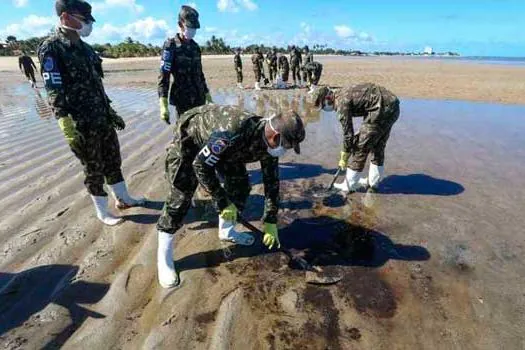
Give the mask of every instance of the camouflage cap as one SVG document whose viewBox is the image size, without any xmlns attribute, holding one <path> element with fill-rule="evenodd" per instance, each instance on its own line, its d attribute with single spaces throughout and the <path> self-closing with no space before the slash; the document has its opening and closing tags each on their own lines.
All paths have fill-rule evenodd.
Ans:
<svg viewBox="0 0 525 350">
<path fill-rule="evenodd" d="M 92 8 L 90 4 L 83 0 L 56 0 L 55 5 L 56 12 L 59 17 L 65 12 L 71 14 L 78 14 L 82 15 L 86 19 L 95 22 L 95 20 L 92 14 Z"/>
<path fill-rule="evenodd" d="M 291 110 L 289 111 L 277 114 L 274 118 L 271 119 L 271 124 L 274 129 L 281 134 L 281 142 L 283 146 L 288 149 L 294 148 L 295 153 L 300 154 L 300 144 L 305 138 L 305 132 L 304 125 L 299 115 L 295 111 Z"/>
<path fill-rule="evenodd" d="M 193 8 L 189 6 L 185 5 L 183 5 L 179 13 L 178 17 L 179 21 L 187 27 L 191 28 L 200 29 L 199 15 L 197 11 Z"/>
<path fill-rule="evenodd" d="M 320 87 L 318 87 L 312 94 L 312 101 L 316 107 L 322 107 L 322 105 L 323 101 L 328 94 L 329 94 L 330 90 L 328 87 L 324 86 Z"/>
</svg>

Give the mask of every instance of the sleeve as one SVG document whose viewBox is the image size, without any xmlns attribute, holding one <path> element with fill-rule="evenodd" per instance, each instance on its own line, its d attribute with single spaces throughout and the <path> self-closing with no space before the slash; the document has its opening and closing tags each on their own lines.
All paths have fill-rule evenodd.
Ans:
<svg viewBox="0 0 525 350">
<path fill-rule="evenodd" d="M 48 96 L 48 102 L 51 107 L 56 118 L 59 119 L 66 116 L 72 112 L 69 105 L 68 107 L 65 89 L 62 78 L 62 73 L 58 61 L 58 57 L 48 45 L 44 44 L 39 48 L 38 55 L 41 67 L 41 73 Z"/>
<path fill-rule="evenodd" d="M 353 141 L 354 133 L 352 116 L 350 114 L 350 108 L 349 104 L 346 100 L 342 106 L 338 106 L 337 116 L 342 126 L 343 132 L 343 146 L 342 151 L 348 153 L 352 152 L 353 145 Z"/>
<path fill-rule="evenodd" d="M 164 44 L 162 52 L 160 67 L 160 71 L 158 79 L 158 97 L 168 97 L 169 91 L 170 78 L 173 60 L 174 53 L 171 47 L 171 41 L 167 40 Z"/>
<path fill-rule="evenodd" d="M 208 141 L 198 154 L 193 163 L 193 168 L 199 182 L 212 197 L 216 203 L 218 209 L 222 210 L 230 204 L 225 190 L 221 185 L 219 180 L 216 175 L 216 166 L 220 163 L 224 156 L 232 147 L 231 137 L 225 133 L 215 132 L 210 137 Z"/>
<path fill-rule="evenodd" d="M 278 158 L 267 156 L 260 161 L 263 178 L 265 201 L 264 214 L 262 218 L 263 222 L 277 224 L 277 215 L 279 207 L 280 198 L 279 197 L 279 189 L 280 185 L 279 180 L 279 165 L 278 167 L 279 160 Z"/>
<path fill-rule="evenodd" d="M 22 67 L 22 58 L 20 57 L 19 56 L 18 61 L 19 68 L 21 71 Z"/>
<path fill-rule="evenodd" d="M 196 46 L 198 47 L 198 53 L 201 61 L 200 64 L 201 68 L 200 73 L 200 77 L 202 85 L 202 87 L 203 85 L 205 89 L 204 91 L 206 95 L 207 93 L 208 95 L 209 91 L 206 81 L 202 66 L 202 60 L 201 51 L 200 47 Z"/>
<path fill-rule="evenodd" d="M 33 60 L 31 59 L 33 58 L 29 58 L 30 60 L 30 64 L 31 62 L 32 67 L 34 67 L 34 69 L 38 69 L 37 68 Z"/>
</svg>

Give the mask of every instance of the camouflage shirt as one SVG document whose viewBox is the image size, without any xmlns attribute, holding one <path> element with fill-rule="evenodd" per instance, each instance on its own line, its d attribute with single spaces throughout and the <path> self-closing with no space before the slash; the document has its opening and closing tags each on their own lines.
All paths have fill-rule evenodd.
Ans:
<svg viewBox="0 0 525 350">
<path fill-rule="evenodd" d="M 67 38 L 60 28 L 55 33 L 44 41 L 38 49 L 38 55 L 41 66 L 42 75 L 48 95 L 48 100 L 56 119 L 70 115 L 75 121 L 79 128 L 107 125 L 110 108 L 110 101 L 105 92 L 102 80 L 103 76 L 102 61 L 91 47 L 81 40 L 73 42 Z"/>
<path fill-rule="evenodd" d="M 310 62 L 305 63 L 304 68 L 306 70 L 312 73 L 316 73 L 317 72 L 322 71 L 322 67 L 323 67 L 321 63 L 314 61 Z"/>
<path fill-rule="evenodd" d="M 234 56 L 234 67 L 237 68 L 241 68 L 242 70 L 242 62 L 240 54 L 236 53 Z"/>
<path fill-rule="evenodd" d="M 279 57 L 278 62 L 278 69 L 283 70 L 289 70 L 289 65 L 288 60 L 286 56 L 283 55 Z"/>
<path fill-rule="evenodd" d="M 265 70 L 263 69 L 264 55 L 263 57 L 262 53 L 254 53 L 251 57 L 252 62 L 254 71 L 255 70 L 259 70 L 261 71 Z"/>
<path fill-rule="evenodd" d="M 261 165 L 265 196 L 265 210 L 263 219 L 265 222 L 276 223 L 279 203 L 279 178 L 278 159 L 269 155 L 266 143 L 263 138 L 266 121 L 262 118 L 237 107 L 229 106 L 222 106 L 210 104 L 192 109 L 182 115 L 176 126 L 177 135 L 174 142 L 189 142 L 201 150 L 194 161 L 193 166 L 197 177 L 200 183 L 212 196 L 221 210 L 227 206 L 229 202 L 225 191 L 216 175 L 216 167 L 224 163 L 250 163 L 259 161 Z"/>
<path fill-rule="evenodd" d="M 313 54 L 311 52 L 307 52 L 306 54 L 305 52 L 305 58 L 304 63 L 305 65 L 309 63 L 313 63 L 314 62 L 313 58 Z"/>
<path fill-rule="evenodd" d="M 33 66 L 36 70 L 36 67 L 31 57 L 24 55 L 20 56 L 19 56 L 18 60 L 19 64 L 19 69 L 24 69 L 24 71 L 33 71 Z"/>
<path fill-rule="evenodd" d="M 394 103 L 399 103 L 398 97 L 385 88 L 381 86 L 371 83 L 363 83 L 355 86 L 344 88 L 335 92 L 335 107 L 338 118 L 342 125 L 344 138 L 343 147 L 343 151 L 347 152 L 351 152 L 354 133 L 352 117 L 363 117 L 363 124 L 381 124 L 384 118 L 390 118 L 383 112 Z"/>
<path fill-rule="evenodd" d="M 196 106 L 203 104 L 205 100 L 205 95 L 209 92 L 202 68 L 201 51 L 197 43 L 193 40 L 183 40 L 178 33 L 176 36 L 165 41 L 162 54 L 160 74 L 158 80 L 158 93 L 159 97 L 168 97 L 168 91 L 170 104 L 177 106 L 183 99 L 186 106 L 188 104 Z M 173 76 L 173 82 L 170 90 L 170 76 Z"/>
<path fill-rule="evenodd" d="M 266 61 L 269 67 L 277 67 L 277 55 L 271 52 L 269 52 L 266 57 Z"/>
<path fill-rule="evenodd" d="M 302 65 L 302 56 L 300 51 L 296 48 L 292 50 L 290 54 L 290 60 L 291 66 L 298 66 Z"/>
</svg>

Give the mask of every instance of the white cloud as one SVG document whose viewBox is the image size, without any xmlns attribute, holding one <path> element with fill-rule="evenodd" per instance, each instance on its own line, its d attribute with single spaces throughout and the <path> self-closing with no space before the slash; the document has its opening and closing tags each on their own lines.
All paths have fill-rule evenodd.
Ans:
<svg viewBox="0 0 525 350">
<path fill-rule="evenodd" d="M 252 0 L 218 0 L 217 4 L 217 8 L 222 12 L 239 12 L 241 8 L 243 8 L 249 11 L 253 11 L 257 10 L 258 7 L 256 3 Z"/>
<path fill-rule="evenodd" d="M 355 32 L 349 27 L 345 25 L 337 25 L 335 26 L 334 27 L 334 31 L 335 30 L 338 37 L 343 38 L 347 38 L 355 36 Z"/>
<path fill-rule="evenodd" d="M 15 7 L 24 7 L 28 4 L 28 0 L 13 0 L 13 3 Z"/>
<path fill-rule="evenodd" d="M 204 27 L 204 31 L 207 33 L 213 33 L 217 31 L 217 28 L 215 27 Z"/>
<path fill-rule="evenodd" d="M 105 12 L 110 9 L 121 8 L 125 8 L 135 13 L 142 13 L 144 10 L 144 6 L 137 4 L 137 0 L 105 0 L 102 2 L 96 2 L 92 3 L 94 16 L 96 17 L 96 12 Z"/>
<path fill-rule="evenodd" d="M 186 4 L 186 5 L 191 7 L 195 9 L 198 9 L 198 7 L 196 3 L 194 2 L 190 2 Z"/>
<path fill-rule="evenodd" d="M 95 27 L 92 36 L 89 40 L 91 42 L 100 43 L 120 41 L 128 37 L 144 42 L 161 42 L 169 36 L 173 34 L 166 20 L 160 19 L 156 19 L 152 17 L 148 17 L 128 24 L 123 26 L 117 26 L 107 23 L 100 27 Z"/>
<path fill-rule="evenodd" d="M 43 36 L 49 33 L 52 28 L 57 24 L 57 19 L 53 17 L 45 17 L 34 15 L 30 15 L 22 19 L 21 23 L 16 23 L 10 24 L 0 31 L 0 36 L 13 35 L 20 39 L 37 36 Z"/>
</svg>

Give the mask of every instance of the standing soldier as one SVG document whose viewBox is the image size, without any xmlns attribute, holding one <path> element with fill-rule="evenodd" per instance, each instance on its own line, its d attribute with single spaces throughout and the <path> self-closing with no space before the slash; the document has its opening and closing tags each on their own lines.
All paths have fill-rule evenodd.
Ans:
<svg viewBox="0 0 525 350">
<path fill-rule="evenodd" d="M 18 58 L 19 68 L 25 75 L 28 80 L 33 88 L 36 88 L 36 81 L 34 73 L 34 69 L 36 69 L 36 67 L 33 61 L 30 56 L 27 55 L 25 51 Z"/>
<path fill-rule="evenodd" d="M 237 85 L 239 89 L 243 89 L 242 83 L 243 81 L 242 65 L 241 52 L 241 48 L 237 48 L 234 57 L 234 64 L 236 72 L 237 78 Z"/>
<path fill-rule="evenodd" d="M 55 33 L 45 40 L 38 49 L 42 75 L 48 95 L 48 101 L 71 149 L 84 166 L 85 184 L 94 204 L 98 219 L 108 225 L 116 225 L 123 219 L 113 216 L 108 210 L 108 198 L 103 186 L 105 180 L 116 200 L 116 208 L 123 209 L 143 204 L 144 200 L 130 198 L 121 170 L 121 159 L 119 143 L 115 129 L 120 130 L 125 128 L 125 122 L 111 107 L 102 82 L 103 74 L 101 60 L 91 47 L 79 38 L 90 36 L 94 19 L 91 13 L 91 6 L 83 0 L 57 0 L 55 6 L 57 14 L 60 18 L 60 24 Z"/>
<path fill-rule="evenodd" d="M 255 52 L 252 56 L 251 59 L 252 61 L 255 78 L 255 90 L 261 90 L 260 85 L 260 81 L 261 79 L 264 75 L 264 69 L 263 64 L 264 58 L 261 52 L 259 47 L 255 47 Z"/>
<path fill-rule="evenodd" d="M 157 262 L 159 283 L 165 288 L 176 286 L 179 281 L 173 262 L 173 238 L 176 231 L 182 227 L 184 218 L 190 206 L 193 194 L 198 184 L 204 187 L 215 202 L 219 215 L 219 239 L 241 245 L 252 245 L 255 239 L 248 233 L 235 231 L 235 226 L 238 213 L 242 212 L 251 189 L 246 164 L 259 161 L 261 165 L 265 196 L 264 214 L 262 219 L 264 223 L 264 233 L 263 242 L 269 249 L 280 246 L 276 223 L 279 204 L 279 158 L 292 148 L 298 154 L 305 135 L 304 126 L 299 116 L 292 111 L 266 119 L 240 108 L 232 106 L 206 105 L 191 110 L 182 115 L 176 126 L 174 138 L 167 151 L 166 166 L 167 178 L 170 182 L 171 190 L 157 224 L 158 240 Z M 225 178 L 223 188 L 218 176 Z"/>
<path fill-rule="evenodd" d="M 274 82 L 277 77 L 277 52 L 276 48 L 273 48 L 272 50 L 268 52 L 266 59 L 268 67 L 269 73 L 269 77 L 270 81 Z"/>
<path fill-rule="evenodd" d="M 310 70 L 305 68 L 308 63 L 313 63 L 313 54 L 309 51 L 309 47 L 306 45 L 303 50 L 304 50 L 304 63 L 303 68 L 304 66 L 303 73 L 303 84 L 309 83 L 312 79 Z"/>
<path fill-rule="evenodd" d="M 283 54 L 279 54 L 278 63 L 278 68 L 283 82 L 287 83 L 289 75 L 289 69 L 290 71 L 289 63 L 287 57 Z"/>
<path fill-rule="evenodd" d="M 292 46 L 291 49 L 290 57 L 290 61 L 292 73 L 292 77 L 294 82 L 294 86 L 301 86 L 301 80 L 300 69 L 302 65 L 302 57 L 300 51 L 294 46 Z"/>
<path fill-rule="evenodd" d="M 400 113 L 398 98 L 384 87 L 371 83 L 365 83 L 350 87 L 334 92 L 325 86 L 317 89 L 313 96 L 315 105 L 326 111 L 336 110 L 338 118 L 343 128 L 343 148 L 340 155 L 339 168 L 343 169 L 347 167 L 348 158 L 352 153 L 352 160 L 343 183 L 334 185 L 342 191 L 354 191 L 364 185 L 376 189 L 384 175 L 384 169 L 385 149 L 392 127 L 398 118 Z M 352 117 L 364 117 L 356 140 L 354 136 Z M 372 156 L 368 178 L 361 178 L 369 152 Z"/>
<path fill-rule="evenodd" d="M 158 80 L 158 90 L 160 109 L 160 119 L 170 125 L 170 119 L 168 103 L 168 92 L 169 94 L 169 103 L 175 106 L 176 112 L 176 117 L 190 109 L 208 103 L 212 103 L 212 99 L 208 89 L 202 68 L 201 53 L 200 47 L 193 39 L 198 28 L 200 28 L 199 15 L 196 10 L 189 6 L 182 6 L 178 16 L 178 23 L 180 32 L 176 36 L 165 41 L 162 54 L 160 74 Z M 173 76 L 173 82 L 170 90 L 170 77 Z"/>
<path fill-rule="evenodd" d="M 314 61 L 315 62 L 310 62 L 305 64 L 303 67 L 308 79 L 308 84 L 310 88 L 310 89 L 309 93 L 313 93 L 317 87 L 321 77 L 323 67 L 321 63 Z"/>
</svg>

